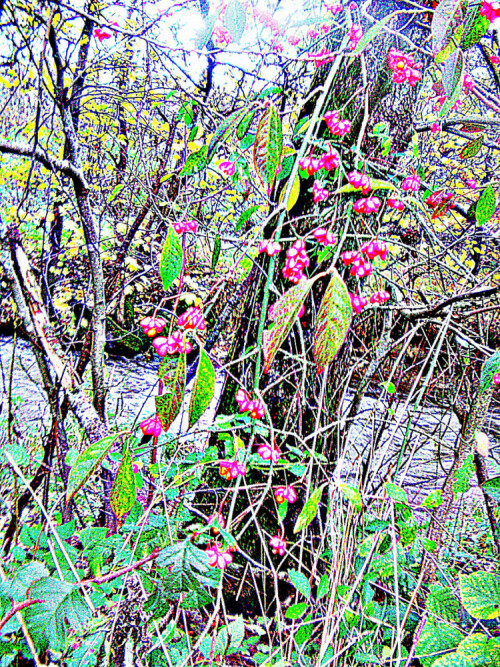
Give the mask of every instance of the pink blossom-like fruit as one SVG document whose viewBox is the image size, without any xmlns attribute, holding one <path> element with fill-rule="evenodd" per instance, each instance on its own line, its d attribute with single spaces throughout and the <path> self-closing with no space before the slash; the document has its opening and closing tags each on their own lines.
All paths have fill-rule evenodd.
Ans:
<svg viewBox="0 0 500 667">
<path fill-rule="evenodd" d="M 333 233 L 329 231 L 324 228 L 318 228 L 312 232 L 313 235 L 317 242 L 322 244 L 325 246 L 335 245 L 337 241 L 337 237 Z"/>
<path fill-rule="evenodd" d="M 242 389 L 239 389 L 236 394 L 235 399 L 239 406 L 240 412 L 248 412 L 251 408 L 251 400 L 247 392 Z"/>
<path fill-rule="evenodd" d="M 498 373 L 496 373 L 493 377 L 493 384 L 497 385 L 500 384 L 500 374 Z"/>
<path fill-rule="evenodd" d="M 388 248 L 385 242 L 375 239 L 368 242 L 363 243 L 360 248 L 360 251 L 364 254 L 371 260 L 378 256 L 383 260 L 387 259 L 388 252 Z"/>
<path fill-rule="evenodd" d="M 277 463 L 281 455 L 280 450 L 267 443 L 262 443 L 258 449 L 258 453 L 262 459 L 266 461 L 270 459 L 273 463 Z"/>
<path fill-rule="evenodd" d="M 405 203 L 401 201 L 396 198 L 392 197 L 387 200 L 387 202 L 388 206 L 393 209 L 400 211 L 403 211 L 405 207 Z"/>
<path fill-rule="evenodd" d="M 390 296 L 389 292 L 385 291 L 378 291 L 371 295 L 370 299 L 370 303 L 375 304 L 375 303 L 382 304 L 390 300 Z"/>
<path fill-rule="evenodd" d="M 246 473 L 246 465 L 238 462 L 236 458 L 233 460 L 220 460 L 219 463 L 220 468 L 219 473 L 222 477 L 226 478 L 229 481 L 238 477 L 239 476 L 244 476 Z"/>
<path fill-rule="evenodd" d="M 225 551 L 220 550 L 219 545 L 215 544 L 206 548 L 206 552 L 208 556 L 208 562 L 210 567 L 216 567 L 222 570 L 229 564 L 233 561 L 233 557 L 229 550 Z"/>
<path fill-rule="evenodd" d="M 194 219 L 189 221 L 177 222 L 173 224 L 174 230 L 179 234 L 185 233 L 187 232 L 191 232 L 195 233 L 197 230 L 197 223 Z"/>
<path fill-rule="evenodd" d="M 400 188 L 404 191 L 412 191 L 416 192 L 420 189 L 421 183 L 421 177 L 417 174 L 412 174 L 404 179 Z"/>
<path fill-rule="evenodd" d="M 219 168 L 225 175 L 230 176 L 234 175 L 236 167 L 235 168 L 235 163 L 230 161 L 225 161 L 219 164 Z"/>
<path fill-rule="evenodd" d="M 279 504 L 283 503 L 283 502 L 287 501 L 291 504 L 297 500 L 297 494 L 293 486 L 289 485 L 290 486 L 281 486 L 276 488 L 274 492 L 276 500 Z"/>
<path fill-rule="evenodd" d="M 269 544 L 274 554 L 282 556 L 286 554 L 286 548 L 287 544 L 285 539 L 278 535 L 270 538 Z"/>
<path fill-rule="evenodd" d="M 268 256 L 273 256 L 278 254 L 283 249 L 280 243 L 269 240 L 264 240 L 260 241 L 258 249 L 260 253 L 264 252 L 268 254 Z"/>
<path fill-rule="evenodd" d="M 359 314 L 368 304 L 368 300 L 364 296 L 356 294 L 349 293 L 349 295 L 352 307 L 355 314 Z"/>
<path fill-rule="evenodd" d="M 196 306 L 191 306 L 178 318 L 177 323 L 179 327 L 184 327 L 185 329 L 202 331 L 206 329 L 206 323 L 204 319 L 203 314 L 200 308 Z"/>
<path fill-rule="evenodd" d="M 162 434 L 162 426 L 161 421 L 159 415 L 155 415 L 142 421 L 139 426 L 144 435 L 150 435 L 156 437 Z"/>
<path fill-rule="evenodd" d="M 224 529 L 226 525 L 225 520 L 222 514 L 218 513 L 219 514 L 210 515 L 207 520 L 207 525 L 212 526 L 212 534 L 217 535 L 220 531 L 218 527 L 214 524 L 217 522 L 220 527 Z"/>
<path fill-rule="evenodd" d="M 140 321 L 140 325 L 145 333 L 148 337 L 153 337 L 161 333 L 163 329 L 167 324 L 165 320 L 159 317 L 145 317 Z"/>
<path fill-rule="evenodd" d="M 313 184 L 313 199 L 315 203 L 326 201 L 329 197 L 329 193 L 328 189 L 323 187 L 323 182 L 320 180 L 315 180 Z"/>
<path fill-rule="evenodd" d="M 350 41 L 349 46 L 350 50 L 355 50 L 359 42 L 363 36 L 363 30 L 361 25 L 354 23 L 351 27 L 349 31 L 349 37 Z"/>
<path fill-rule="evenodd" d="M 371 190 L 372 186 L 372 182 L 370 177 L 357 171 L 353 171 L 348 174 L 348 181 L 353 187 L 357 189 L 361 189 L 363 194 L 367 194 Z"/>
</svg>

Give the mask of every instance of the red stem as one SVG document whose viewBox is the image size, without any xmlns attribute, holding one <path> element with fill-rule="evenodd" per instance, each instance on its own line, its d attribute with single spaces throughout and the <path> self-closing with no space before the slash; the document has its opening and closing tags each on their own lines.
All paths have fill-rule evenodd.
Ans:
<svg viewBox="0 0 500 667">
<path fill-rule="evenodd" d="M 9 620 L 18 612 L 25 608 L 34 604 L 45 602 L 42 600 L 38 600 L 28 599 L 21 602 L 15 603 L 12 608 L 0 621 L 0 631 L 4 627 Z"/>
<path fill-rule="evenodd" d="M 93 583 L 98 584 L 105 583 L 121 576 L 129 572 L 139 568 L 146 563 L 157 558 L 160 552 L 160 548 L 155 548 L 152 554 L 136 562 L 131 565 L 111 573 L 109 573 L 100 577 L 96 577 L 92 579 L 87 579 L 80 582 L 80 586 Z"/>
</svg>

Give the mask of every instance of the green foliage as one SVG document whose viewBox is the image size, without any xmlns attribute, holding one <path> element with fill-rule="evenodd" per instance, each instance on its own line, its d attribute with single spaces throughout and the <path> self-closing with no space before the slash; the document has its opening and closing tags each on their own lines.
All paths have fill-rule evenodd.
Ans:
<svg viewBox="0 0 500 667">
<path fill-rule="evenodd" d="M 462 465 L 454 473 L 453 491 L 455 498 L 458 493 L 464 493 L 470 488 L 470 481 L 475 471 L 473 454 L 469 454 L 465 459 Z"/>
<path fill-rule="evenodd" d="M 160 274 L 164 290 L 168 292 L 173 283 L 179 276 L 181 272 L 183 261 L 183 252 L 181 243 L 178 235 L 174 230 L 172 226 L 169 226 L 166 239 L 163 248 L 160 258 Z"/>
<path fill-rule="evenodd" d="M 357 512 L 361 511 L 363 504 L 361 493 L 354 487 L 345 483 L 340 483 L 339 487 L 342 491 L 346 499 L 349 500 L 354 510 Z"/>
<path fill-rule="evenodd" d="M 493 477 L 489 479 L 485 482 L 481 484 L 481 488 L 490 496 L 496 500 L 500 500 L 500 476 L 496 476 L 498 477 Z"/>
<path fill-rule="evenodd" d="M 496 198 L 495 193 L 491 185 L 488 185 L 486 189 L 482 193 L 476 205 L 475 214 L 477 224 L 482 225 L 489 221 L 495 212 L 496 202 Z"/>
<path fill-rule="evenodd" d="M 406 492 L 402 488 L 395 484 L 390 482 L 385 482 L 384 486 L 387 496 L 391 498 L 395 501 L 407 505 L 409 504 L 408 499 Z"/>
<path fill-rule="evenodd" d="M 456 621 L 459 613 L 459 602 L 452 590 L 450 588 L 437 584 L 433 584 L 430 588 L 430 592 L 427 604 L 429 611 L 447 621 Z"/>
<path fill-rule="evenodd" d="M 304 602 L 300 602 L 302 603 L 297 603 L 292 605 L 287 609 L 285 614 L 285 618 L 290 619 L 297 619 L 303 616 L 306 611 L 308 607 L 308 603 Z"/>
<path fill-rule="evenodd" d="M 459 575 L 459 585 L 461 601 L 467 611 L 475 618 L 486 620 L 500 618 L 500 577 L 494 573 L 486 572 L 476 572 L 469 575 Z"/>
<path fill-rule="evenodd" d="M 160 376 L 163 381 L 164 387 L 164 393 L 156 397 L 156 408 L 162 424 L 163 429 L 167 431 L 178 414 L 180 410 L 185 390 L 186 378 L 186 362 L 185 353 L 181 353 L 177 358 L 170 358 L 167 365 L 163 368 Z"/>
<path fill-rule="evenodd" d="M 214 246 L 212 254 L 212 270 L 215 270 L 220 256 L 221 248 L 221 239 L 220 234 L 217 234 L 214 242 Z"/>
<path fill-rule="evenodd" d="M 56 577 L 45 577 L 34 582 L 30 588 L 31 598 L 42 601 L 25 609 L 24 616 L 27 625 L 30 631 L 40 644 L 46 643 L 52 650 L 60 651 L 64 649 L 68 642 L 68 627 L 78 633 L 82 633 L 91 615 L 89 609 L 75 586 L 63 581 Z"/>
<path fill-rule="evenodd" d="M 463 636 L 459 630 L 443 622 L 435 621 L 430 619 L 426 623 L 417 645 L 415 656 L 419 658 L 424 667 L 428 667 L 434 664 L 437 656 L 440 652 L 456 648 L 460 642 Z"/>
<path fill-rule="evenodd" d="M 352 307 L 347 288 L 337 271 L 333 268 L 331 280 L 326 290 L 317 316 L 314 337 L 314 346 L 313 350 L 317 373 L 320 374 L 324 369 L 336 356 L 348 332 L 352 317 Z"/>
<path fill-rule="evenodd" d="M 208 407 L 214 394 L 215 378 L 215 370 L 211 361 L 204 349 L 200 347 L 200 355 L 189 407 L 189 426 L 192 427 L 198 420 Z"/>
<path fill-rule="evenodd" d="M 470 141 L 464 146 L 460 153 L 460 159 L 469 159 L 477 155 L 481 149 L 484 141 L 485 135 L 482 134 Z"/>
<path fill-rule="evenodd" d="M 297 533 L 305 529 L 313 520 L 316 516 L 323 489 L 323 487 L 316 488 L 305 503 L 298 517 L 294 527 L 294 533 Z"/>
<path fill-rule="evenodd" d="M 311 587 L 309 582 L 307 578 L 303 573 L 296 570 L 289 570 L 288 573 L 291 582 L 298 591 L 307 598 L 311 598 Z"/>
<path fill-rule="evenodd" d="M 483 392 L 487 390 L 491 385 L 493 380 L 494 375 L 500 371 L 500 349 L 494 352 L 486 361 L 483 366 L 481 371 L 480 384 L 480 390 Z"/>
<path fill-rule="evenodd" d="M 131 510 L 135 503 L 136 499 L 136 487 L 135 480 L 132 468 L 132 462 L 130 452 L 127 446 L 114 480 L 110 496 L 110 505 L 117 518 L 121 519 L 124 514 Z"/>
<path fill-rule="evenodd" d="M 97 469 L 107 455 L 116 437 L 117 436 L 109 436 L 92 444 L 79 454 L 70 471 L 66 491 L 66 502 L 70 501 L 88 480 Z"/>
<path fill-rule="evenodd" d="M 205 168 L 207 164 L 207 160 L 208 146 L 204 145 L 199 151 L 192 153 L 187 157 L 186 162 L 181 171 L 179 176 L 187 176 L 192 174 L 196 174 L 200 172 Z"/>
<path fill-rule="evenodd" d="M 276 177 L 277 169 L 281 159 L 283 140 L 281 121 L 277 110 L 274 104 L 270 104 L 264 111 L 261 117 L 258 127 L 254 145 L 254 165 L 258 175 L 267 192 L 271 191 Z"/>
</svg>

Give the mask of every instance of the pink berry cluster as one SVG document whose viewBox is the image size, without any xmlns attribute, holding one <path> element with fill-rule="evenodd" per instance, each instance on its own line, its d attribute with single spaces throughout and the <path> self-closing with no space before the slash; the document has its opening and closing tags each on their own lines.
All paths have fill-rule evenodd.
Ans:
<svg viewBox="0 0 500 667">
<path fill-rule="evenodd" d="M 373 304 L 383 304 L 390 299 L 390 294 L 386 291 L 379 291 L 371 294 L 369 301 L 365 296 L 357 294 L 349 293 L 351 303 L 354 313 L 358 314 L 367 306 L 369 302 Z"/>
<path fill-rule="evenodd" d="M 423 64 L 421 63 L 416 63 L 414 57 L 399 50 L 393 47 L 392 46 L 388 53 L 388 61 L 389 67 L 393 72 L 393 82 L 401 84 L 407 81 L 411 87 L 414 87 L 422 77 L 421 71 Z"/>
<path fill-rule="evenodd" d="M 401 201 L 394 197 L 390 197 L 392 198 L 388 198 L 387 203 L 390 208 L 400 211 L 404 210 L 405 206 L 404 202 Z"/>
<path fill-rule="evenodd" d="M 291 504 L 297 501 L 297 494 L 292 484 L 287 486 L 280 486 L 275 489 L 274 493 L 277 503 L 281 504 L 286 501 L 287 501 Z"/>
<path fill-rule="evenodd" d="M 371 178 L 367 175 L 358 171 L 352 171 L 347 176 L 349 183 L 356 189 L 361 189 L 363 194 L 368 194 L 372 187 L 372 182 Z"/>
<path fill-rule="evenodd" d="M 337 244 L 337 237 L 331 232 L 324 228 L 319 228 L 311 232 L 317 242 L 325 246 L 329 246 Z"/>
<path fill-rule="evenodd" d="M 225 175 L 230 176 L 234 175 L 236 167 L 235 166 L 235 162 L 227 161 L 225 161 L 219 164 L 219 168 Z"/>
<path fill-rule="evenodd" d="M 328 152 L 323 154 L 320 158 L 306 157 L 299 160 L 299 165 L 301 169 L 307 172 L 309 176 L 324 168 L 327 171 L 331 171 L 339 167 L 340 161 L 338 153 L 330 146 Z"/>
<path fill-rule="evenodd" d="M 247 471 L 245 464 L 238 462 L 236 458 L 233 460 L 220 460 L 219 463 L 220 468 L 219 473 L 224 478 L 229 481 L 235 479 L 239 476 L 245 476 Z"/>
<path fill-rule="evenodd" d="M 175 222 L 173 226 L 175 231 L 179 234 L 185 233 L 187 232 L 191 232 L 195 233 L 197 230 L 197 223 L 194 219 L 189 221 L 179 222 Z"/>
<path fill-rule="evenodd" d="M 303 271 L 310 263 L 310 259 L 307 253 L 305 240 L 296 240 L 293 244 L 287 251 L 287 257 L 283 271 L 283 277 L 296 284 L 298 284 L 305 276 Z"/>
<path fill-rule="evenodd" d="M 371 263 L 365 259 L 364 254 L 369 260 L 373 260 L 377 256 L 384 260 L 387 258 L 388 252 L 387 245 L 383 242 L 377 240 L 373 240 L 362 244 L 360 251 L 347 251 L 341 254 L 341 258 L 345 266 L 351 266 L 350 272 L 351 276 L 362 278 L 373 273 L 373 267 Z"/>
<path fill-rule="evenodd" d="M 200 308 L 196 306 L 191 306 L 178 318 L 177 322 L 178 326 L 182 327 L 189 330 L 195 330 L 202 331 L 206 329 L 206 323 L 204 319 L 203 314 Z"/>
<path fill-rule="evenodd" d="M 160 333 L 166 325 L 166 321 L 162 318 L 158 317 L 145 317 L 140 321 L 140 325 L 145 333 L 148 337 L 153 337 Z"/>
<path fill-rule="evenodd" d="M 325 8 L 329 11 L 334 15 L 343 11 L 343 7 L 341 3 L 336 0 L 326 0 L 324 4 L 325 4 Z"/>
<path fill-rule="evenodd" d="M 220 527 L 224 529 L 226 525 L 224 517 L 221 513 L 217 513 L 209 516 L 207 520 L 207 525 L 212 526 L 212 534 L 217 535 L 220 531 L 218 527 L 214 524 L 217 522 Z"/>
<path fill-rule="evenodd" d="M 337 136 L 343 136 L 347 134 L 351 131 L 352 123 L 348 120 L 339 120 L 339 111 L 328 111 L 323 117 L 331 133 Z"/>
<path fill-rule="evenodd" d="M 140 423 L 140 428 L 143 434 L 152 436 L 157 437 L 162 433 L 162 426 L 161 421 L 159 415 L 155 415 L 145 420 Z"/>
<path fill-rule="evenodd" d="M 363 198 L 358 200 L 354 203 L 353 208 L 357 213 L 361 213 L 363 214 L 370 215 L 377 212 L 381 205 L 381 201 L 378 197 L 374 196 Z"/>
<path fill-rule="evenodd" d="M 483 0 L 482 5 L 479 13 L 490 21 L 494 21 L 500 17 L 500 3 L 496 0 Z"/>
<path fill-rule="evenodd" d="M 254 18 L 266 27 L 268 27 L 272 33 L 277 34 L 280 32 L 280 27 L 278 22 L 269 12 L 262 10 L 258 8 L 255 8 L 252 10 Z"/>
<path fill-rule="evenodd" d="M 250 412 L 250 417 L 254 419 L 262 419 L 265 414 L 264 406 L 261 400 L 255 399 L 251 399 L 247 392 L 242 389 L 239 389 L 236 394 L 235 399 L 239 406 L 240 412 Z"/>
<path fill-rule="evenodd" d="M 259 254 L 264 252 L 268 254 L 268 256 L 273 256 L 278 254 L 283 249 L 280 243 L 269 240 L 261 240 L 258 248 Z"/>
<path fill-rule="evenodd" d="M 313 184 L 313 199 L 315 203 L 326 201 L 328 198 L 330 193 L 329 193 L 328 189 L 323 186 L 323 181 L 319 180 L 315 180 Z"/>
<path fill-rule="evenodd" d="M 281 451 L 277 448 L 267 443 L 263 443 L 258 448 L 258 453 L 262 460 L 266 461 L 270 460 L 274 463 L 277 463 L 281 455 Z"/>
<path fill-rule="evenodd" d="M 184 352 L 189 353 L 192 349 L 192 344 L 184 339 L 184 335 L 182 331 L 177 331 L 167 338 L 163 337 L 155 338 L 151 343 L 160 357 L 164 357 L 168 354 L 182 353 Z"/>
<path fill-rule="evenodd" d="M 334 61 L 336 57 L 336 54 L 325 47 L 323 47 L 320 51 L 316 53 L 312 52 L 308 53 L 306 60 L 314 62 L 315 66 L 319 67 Z"/>
<path fill-rule="evenodd" d="M 210 567 L 217 567 L 222 570 L 229 564 L 233 561 L 233 556 L 229 549 L 227 550 L 221 550 L 219 545 L 216 543 L 211 546 L 207 547 L 206 552 L 208 556 L 208 562 Z"/>
<path fill-rule="evenodd" d="M 282 556 L 286 554 L 286 548 L 287 544 L 285 539 L 279 535 L 276 535 L 269 540 L 269 544 L 274 554 Z"/>
<path fill-rule="evenodd" d="M 416 173 L 406 177 L 403 181 L 401 185 L 401 189 L 406 192 L 411 191 L 417 192 L 420 188 L 421 184 L 421 177 Z"/>
<path fill-rule="evenodd" d="M 499 385 L 500 383 L 500 374 L 498 373 L 496 373 L 493 377 L 493 384 L 495 385 Z"/>
</svg>

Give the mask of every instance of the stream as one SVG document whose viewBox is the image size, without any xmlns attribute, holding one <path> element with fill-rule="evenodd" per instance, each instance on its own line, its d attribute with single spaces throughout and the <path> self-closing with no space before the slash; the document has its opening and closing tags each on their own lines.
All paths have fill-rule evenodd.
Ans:
<svg viewBox="0 0 500 667">
<path fill-rule="evenodd" d="M 435 407 L 426 405 L 416 410 L 403 395 L 383 431 L 376 450 L 371 444 L 385 409 L 381 401 L 371 397 L 364 397 L 353 425 L 341 425 L 341 429 L 349 428 L 346 452 L 339 468 L 343 479 L 354 481 L 358 477 L 361 461 L 371 456 L 371 466 L 379 480 L 386 480 L 389 473 L 394 472 L 403 449 L 397 477 L 392 479 L 407 490 L 410 499 L 417 500 L 423 493 L 441 486 L 451 462 L 460 426 L 455 415 Z M 20 338 L 16 343 L 14 358 L 12 337 L 0 336 L 0 448 L 5 445 L 10 384 L 11 405 L 15 416 L 15 431 L 24 437 L 39 439 L 48 427 L 50 417 L 48 405 L 34 356 L 28 343 Z M 156 393 L 158 361 L 149 361 L 139 356 L 131 360 L 111 358 L 107 360 L 109 394 L 108 399 L 110 426 L 129 428 L 155 413 L 154 397 Z M 207 437 L 200 436 L 199 431 L 211 427 L 224 382 L 223 373 L 217 373 L 214 399 L 196 427 L 197 435 L 188 433 L 188 407 L 191 382 L 186 393 L 183 408 L 168 432 L 192 448 L 204 448 Z M 490 414 L 483 429 L 489 436 L 491 447 L 488 463 L 490 475 L 500 474 L 500 414 Z M 468 493 L 473 497 L 480 495 L 480 489 L 473 486 Z M 348 394 L 344 399 L 343 412 L 347 409 L 352 396 Z"/>
</svg>

